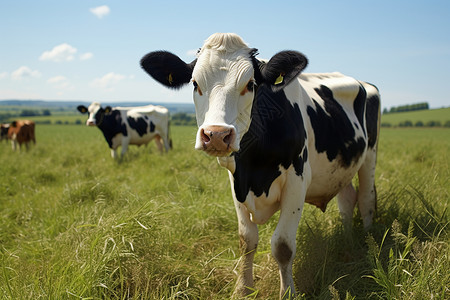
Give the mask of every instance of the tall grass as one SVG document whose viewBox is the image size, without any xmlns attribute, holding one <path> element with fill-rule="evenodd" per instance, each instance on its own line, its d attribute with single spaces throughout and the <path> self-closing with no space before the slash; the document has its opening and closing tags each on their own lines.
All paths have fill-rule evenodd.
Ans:
<svg viewBox="0 0 450 300">
<path fill-rule="evenodd" d="M 161 156 L 153 144 L 143 147 L 131 147 L 122 162 L 112 160 L 106 143 L 99 130 L 82 126 L 41 126 L 37 127 L 37 145 L 27 152 L 13 153 L 9 144 L 0 143 L 0 299 L 228 299 L 233 291 L 236 265 L 239 259 L 237 223 L 229 189 L 228 176 L 212 157 L 193 151 L 193 141 L 196 129 L 191 127 L 173 127 L 174 150 Z M 366 233 L 356 213 L 352 231 L 346 232 L 340 222 L 336 203 L 332 202 L 325 214 L 311 206 L 306 206 L 298 232 L 298 246 L 294 269 L 295 279 L 300 299 L 449 299 L 450 276 L 448 222 L 450 130 L 406 130 L 382 129 L 377 173 L 378 213 L 373 228 Z M 278 297 L 278 269 L 270 253 L 270 237 L 276 225 L 278 214 L 265 225 L 260 227 L 260 243 L 255 258 L 256 289 L 251 298 L 274 299 Z"/>
</svg>

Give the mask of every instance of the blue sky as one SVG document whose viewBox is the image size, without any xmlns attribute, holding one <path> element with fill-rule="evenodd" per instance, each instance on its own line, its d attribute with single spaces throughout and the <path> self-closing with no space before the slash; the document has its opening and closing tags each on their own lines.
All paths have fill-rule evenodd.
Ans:
<svg viewBox="0 0 450 300">
<path fill-rule="evenodd" d="M 236 32 L 252 47 L 259 48 L 260 58 L 269 58 L 278 51 L 289 49 L 297 50 L 308 56 L 309 64 L 305 72 L 328 72 L 337 71 L 377 85 L 381 92 L 383 108 L 425 101 L 433 108 L 450 106 L 450 97 L 447 88 L 450 84 L 450 1 L 402 1 L 336 1 L 212 1 L 180 1 L 108 0 L 104 1 L 36 0 L 0 0 L 0 99 L 75 100 L 109 102 L 192 102 L 192 87 L 188 86 L 177 92 L 168 90 L 156 83 L 139 68 L 139 59 L 148 52 L 162 49 L 169 50 L 188 62 L 194 59 L 194 53 L 213 32 Z"/>
</svg>

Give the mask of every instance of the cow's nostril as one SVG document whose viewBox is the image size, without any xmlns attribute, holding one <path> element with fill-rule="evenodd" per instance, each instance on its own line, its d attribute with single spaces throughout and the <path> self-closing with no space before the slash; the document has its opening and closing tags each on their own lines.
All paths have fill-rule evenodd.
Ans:
<svg viewBox="0 0 450 300">
<path fill-rule="evenodd" d="M 228 145 L 232 142 L 232 137 L 233 133 L 231 129 L 230 129 L 229 133 L 223 138 L 223 142 Z"/>
<path fill-rule="evenodd" d="M 205 132 L 205 130 L 203 129 L 201 129 L 201 134 L 200 132 L 201 136 L 202 142 L 207 143 L 210 141 L 210 136 L 212 136 L 212 135 L 211 131 Z"/>
</svg>

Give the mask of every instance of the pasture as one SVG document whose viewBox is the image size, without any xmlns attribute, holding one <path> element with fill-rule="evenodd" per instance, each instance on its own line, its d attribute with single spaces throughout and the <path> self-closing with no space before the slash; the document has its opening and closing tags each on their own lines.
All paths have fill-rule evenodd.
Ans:
<svg viewBox="0 0 450 300">
<path fill-rule="evenodd" d="M 442 124 L 438 127 L 442 126 L 449 127 L 450 119 L 450 107 L 445 108 L 414 111 L 406 112 L 394 113 L 382 114 L 382 124 L 387 123 L 393 126 L 398 126 L 403 122 L 409 121 L 413 124 L 416 124 L 417 122 L 421 122 L 425 125 L 432 121 Z"/>
<path fill-rule="evenodd" d="M 13 153 L 8 142 L 0 145 L 0 299 L 228 299 L 232 293 L 235 280 L 234 269 L 239 259 L 239 239 L 227 172 L 218 165 L 216 159 L 193 150 L 196 127 L 172 127 L 173 150 L 166 155 L 159 155 L 153 142 L 146 147 L 130 147 L 125 158 L 119 162 L 111 159 L 109 149 L 99 129 L 70 125 L 36 125 L 37 145 L 27 152 Z M 295 280 L 301 299 L 450 299 L 449 199 L 450 195 L 449 169 L 450 129 L 399 129 L 383 128 L 381 132 L 376 180 L 378 196 L 378 211 L 373 228 L 365 233 L 356 212 L 352 232 L 345 232 L 341 224 L 336 201 L 332 201 L 325 213 L 310 205 L 306 205 L 297 235 L 297 254 L 294 265 Z M 279 285 L 277 267 L 270 253 L 270 237 L 276 226 L 277 215 L 260 228 L 260 244 L 255 258 L 256 290 L 250 298 L 263 299 L 277 299 Z"/>
</svg>

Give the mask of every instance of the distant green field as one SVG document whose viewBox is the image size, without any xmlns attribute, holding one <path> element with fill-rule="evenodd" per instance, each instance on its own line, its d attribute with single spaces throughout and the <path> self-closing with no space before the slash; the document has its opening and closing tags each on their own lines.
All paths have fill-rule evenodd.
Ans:
<svg viewBox="0 0 450 300">
<path fill-rule="evenodd" d="M 37 144 L 28 151 L 12 152 L 9 143 L 0 142 L 0 299 L 229 299 L 236 281 L 235 268 L 240 258 L 237 221 L 231 195 L 227 172 L 217 164 L 217 160 L 193 149 L 196 127 L 172 127 L 173 151 L 159 156 L 153 143 L 145 147 L 131 147 L 123 161 L 114 161 L 100 130 L 86 126 L 64 125 L 36 125 Z M 310 205 L 305 206 L 297 237 L 297 252 L 293 268 L 295 284 L 300 294 L 297 299 L 450 299 L 450 259 L 449 212 L 450 186 L 449 177 L 450 130 L 421 128 L 412 130 L 383 128 L 381 132 L 376 177 L 378 208 L 373 228 L 365 233 L 358 214 L 354 215 L 352 232 L 344 232 L 335 200 L 330 203 L 325 213 Z M 277 214 L 259 229 L 260 244 L 255 255 L 255 294 L 248 299 L 277 299 L 279 286 L 278 267 L 271 255 L 270 239 L 279 219 Z"/>
<path fill-rule="evenodd" d="M 26 117 L 26 118 L 34 121 L 37 123 L 61 124 L 74 124 L 77 122 L 83 124 L 84 124 L 87 118 L 87 115 L 83 115 L 80 113 L 76 113 L 70 114 L 66 113 L 64 114 L 58 115 L 44 116 L 40 116 Z"/>
<path fill-rule="evenodd" d="M 439 121 L 442 126 L 448 122 L 450 122 L 450 107 L 448 108 L 436 109 L 406 112 L 383 114 L 381 119 L 383 123 L 388 123 L 394 126 L 398 126 L 402 122 L 407 121 L 411 121 L 414 125 L 419 121 L 423 122 L 424 125 L 431 121 Z"/>
</svg>

